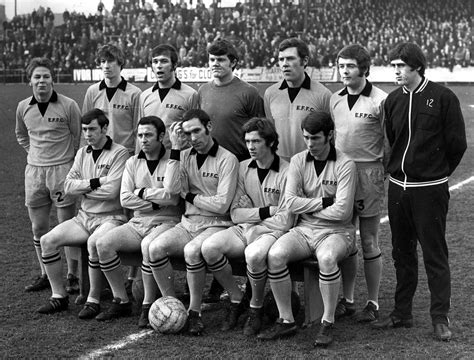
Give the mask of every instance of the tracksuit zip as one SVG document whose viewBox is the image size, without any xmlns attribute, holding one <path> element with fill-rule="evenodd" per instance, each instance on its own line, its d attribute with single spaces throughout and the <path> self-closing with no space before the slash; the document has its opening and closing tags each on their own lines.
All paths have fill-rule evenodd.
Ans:
<svg viewBox="0 0 474 360">
<path fill-rule="evenodd" d="M 409 101 L 408 122 L 408 130 L 409 134 L 406 148 L 405 149 L 402 159 L 401 165 L 401 169 L 404 175 L 403 189 L 406 190 L 407 176 L 404 170 L 404 164 L 406 155 L 410 144 L 411 138 L 411 127 L 412 123 L 411 119 L 412 115 L 412 100 L 413 92 L 409 91 Z"/>
</svg>

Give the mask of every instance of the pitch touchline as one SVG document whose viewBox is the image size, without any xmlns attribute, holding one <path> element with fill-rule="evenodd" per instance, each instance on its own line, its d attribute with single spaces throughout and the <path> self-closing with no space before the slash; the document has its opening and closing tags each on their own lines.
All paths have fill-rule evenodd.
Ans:
<svg viewBox="0 0 474 360">
<path fill-rule="evenodd" d="M 92 352 L 79 358 L 80 360 L 93 359 L 106 355 L 109 351 L 118 350 L 123 348 L 151 334 L 155 331 L 151 330 L 145 330 L 138 333 L 129 335 L 123 339 L 99 349 Z"/>
<path fill-rule="evenodd" d="M 106 354 L 107 352 L 121 349 L 153 333 L 153 330 L 146 331 L 142 331 L 138 333 L 129 335 L 123 339 L 116 342 L 112 344 L 108 345 L 103 348 L 93 351 L 90 353 L 79 358 L 81 360 L 92 359 L 97 358 Z M 467 184 L 474 181 L 474 175 L 454 185 L 449 188 L 450 191 L 458 190 Z M 381 224 L 388 222 L 388 216 L 384 216 L 380 221 Z M 359 231 L 356 232 L 359 234 Z"/>
</svg>

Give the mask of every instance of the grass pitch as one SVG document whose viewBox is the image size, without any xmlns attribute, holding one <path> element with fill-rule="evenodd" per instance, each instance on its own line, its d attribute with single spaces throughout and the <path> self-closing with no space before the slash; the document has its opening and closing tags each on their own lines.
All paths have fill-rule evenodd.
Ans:
<svg viewBox="0 0 474 360">
<path fill-rule="evenodd" d="M 312 358 L 316 357 L 350 359 L 472 359 L 474 352 L 473 338 L 474 268 L 472 258 L 474 251 L 474 216 L 472 211 L 474 198 L 474 181 L 452 192 L 447 227 L 452 277 L 452 298 L 451 325 L 454 335 L 451 343 L 441 343 L 433 340 L 429 311 L 429 294 L 420 253 L 420 278 L 414 305 L 414 328 L 382 332 L 375 331 L 350 319 L 336 323 L 335 343 L 327 349 L 313 349 L 312 342 L 317 328 L 300 329 L 296 337 L 267 343 L 245 338 L 239 330 L 221 334 L 219 326 L 224 314 L 223 305 L 202 314 L 207 333 L 198 338 L 179 335 L 163 335 L 151 332 L 143 332 L 137 335 L 138 307 L 135 303 L 134 316 L 107 323 L 79 320 L 76 315 L 81 308 L 75 305 L 72 297 L 69 311 L 47 316 L 37 314 L 35 310 L 50 296 L 50 292 L 24 293 L 24 287 L 39 270 L 33 247 L 30 226 L 24 202 L 23 174 L 26 155 L 16 142 L 14 133 L 16 105 L 18 101 L 32 95 L 28 85 L 1 85 L 0 118 L 3 140 L 0 144 L 0 232 L 2 240 L 0 250 L 0 286 L 2 305 L 0 309 L 0 358 L 75 358 L 95 356 L 101 358 L 272 358 Z M 473 176 L 474 152 L 470 145 L 474 143 L 474 87 L 452 86 L 462 105 L 468 137 L 468 149 L 459 167 L 450 179 L 451 186 Z M 392 309 L 395 280 L 391 254 L 389 224 L 385 223 L 380 228 L 380 240 L 384 258 L 384 268 L 380 296 L 381 315 L 387 314 Z M 55 87 L 58 91 L 77 100 L 80 106 L 88 84 L 62 84 Z M 358 310 L 365 305 L 365 284 L 361 265 L 357 277 L 356 302 Z M 329 84 L 332 91 L 340 88 L 340 84 Z M 267 85 L 257 84 L 262 94 Z M 143 90 L 151 84 L 138 84 Z M 390 92 L 393 86 L 381 86 Z M 298 318 L 300 324 L 303 318 L 301 312 Z"/>
</svg>

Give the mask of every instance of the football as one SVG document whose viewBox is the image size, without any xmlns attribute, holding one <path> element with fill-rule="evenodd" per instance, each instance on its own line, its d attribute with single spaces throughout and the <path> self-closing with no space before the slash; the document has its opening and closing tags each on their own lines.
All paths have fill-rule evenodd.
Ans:
<svg viewBox="0 0 474 360">
<path fill-rule="evenodd" d="M 181 301 L 171 296 L 166 296 L 158 299 L 153 303 L 149 311 L 149 323 L 154 330 L 164 334 L 170 334 L 179 332 L 184 326 L 187 320 L 187 310 Z"/>
<path fill-rule="evenodd" d="M 263 308 L 264 310 L 264 314 L 267 318 L 269 323 L 273 323 L 279 316 L 279 312 L 272 292 L 271 290 L 267 292 L 264 298 Z M 295 319 L 300 310 L 301 304 L 299 296 L 296 292 L 292 291 L 291 294 L 291 302 L 293 315 Z"/>
<path fill-rule="evenodd" d="M 137 279 L 134 279 L 132 285 L 132 293 L 133 297 L 138 304 L 142 304 L 144 297 L 144 291 L 143 282 L 141 278 Z"/>
</svg>

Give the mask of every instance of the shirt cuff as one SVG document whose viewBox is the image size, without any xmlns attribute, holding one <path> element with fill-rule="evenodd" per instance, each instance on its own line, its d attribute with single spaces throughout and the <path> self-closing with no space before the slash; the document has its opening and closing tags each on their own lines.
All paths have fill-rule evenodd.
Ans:
<svg viewBox="0 0 474 360">
<path fill-rule="evenodd" d="M 185 200 L 191 203 L 192 205 L 194 200 L 194 199 L 197 194 L 187 193 L 185 197 Z"/>
<path fill-rule="evenodd" d="M 158 210 L 160 209 L 160 205 L 156 203 L 152 202 L 152 206 L 153 210 Z"/>
<path fill-rule="evenodd" d="M 261 219 L 262 220 L 263 220 L 270 217 L 270 208 L 268 205 L 267 207 L 263 207 L 259 208 L 259 215 Z"/>
<path fill-rule="evenodd" d="M 170 157 L 168 157 L 172 160 L 175 160 L 180 161 L 180 150 L 175 149 L 171 149 L 170 153 Z"/>
<path fill-rule="evenodd" d="M 324 208 L 328 207 L 334 204 L 334 198 L 332 197 L 324 197 L 322 198 L 322 202 L 323 208 Z"/>
<path fill-rule="evenodd" d="M 99 178 L 93 178 L 91 179 L 90 180 L 90 186 L 92 190 L 95 190 L 101 186 Z"/>
</svg>

